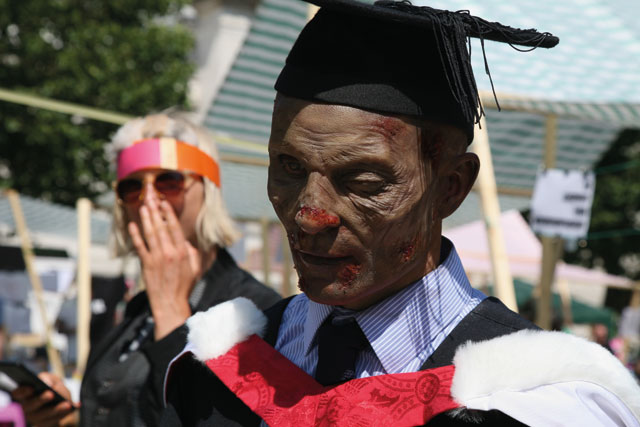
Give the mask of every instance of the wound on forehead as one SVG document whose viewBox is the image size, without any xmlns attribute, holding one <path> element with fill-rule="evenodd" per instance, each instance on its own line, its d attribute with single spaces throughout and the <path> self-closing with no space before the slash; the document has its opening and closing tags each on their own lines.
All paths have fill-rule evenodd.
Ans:
<svg viewBox="0 0 640 427">
<path fill-rule="evenodd" d="M 401 120 L 397 118 L 393 117 L 385 116 L 378 116 L 372 121 L 371 126 L 377 131 L 384 135 L 387 140 L 393 140 L 405 127 L 405 123 Z"/>
</svg>

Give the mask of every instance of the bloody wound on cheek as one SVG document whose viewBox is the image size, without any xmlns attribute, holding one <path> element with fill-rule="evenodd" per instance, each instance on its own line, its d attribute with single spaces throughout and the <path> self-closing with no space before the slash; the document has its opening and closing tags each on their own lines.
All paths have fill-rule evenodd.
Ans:
<svg viewBox="0 0 640 427">
<path fill-rule="evenodd" d="M 402 262 L 406 262 L 405 263 L 410 261 L 414 258 L 417 241 L 415 238 L 412 241 L 404 245 L 400 251 L 401 258 Z"/>
<path fill-rule="evenodd" d="M 307 207 L 307 206 L 301 207 L 296 216 L 297 218 L 302 219 L 313 222 L 316 226 L 334 226 L 339 224 L 339 219 L 337 216 L 329 214 L 323 209 Z"/>
<path fill-rule="evenodd" d="M 361 265 L 357 264 L 348 264 L 342 268 L 338 274 L 338 279 L 341 285 L 346 286 L 350 285 L 357 277 L 362 269 Z"/>
</svg>

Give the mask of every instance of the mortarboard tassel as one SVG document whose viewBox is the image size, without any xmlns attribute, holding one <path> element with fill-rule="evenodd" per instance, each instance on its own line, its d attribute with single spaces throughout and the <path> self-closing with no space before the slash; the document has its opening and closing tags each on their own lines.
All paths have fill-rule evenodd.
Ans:
<svg viewBox="0 0 640 427">
<path fill-rule="evenodd" d="M 414 6 L 408 1 L 378 0 L 375 5 L 426 18 L 432 22 L 434 35 L 440 47 L 440 57 L 452 95 L 459 104 L 465 117 L 469 122 L 478 123 L 484 114 L 483 108 L 480 102 L 476 84 L 470 60 L 471 48 L 469 37 L 475 37 L 480 39 L 486 75 L 488 75 L 496 104 L 500 108 L 489 67 L 484 44 L 485 39 L 506 43 L 516 50 L 523 52 L 531 51 L 539 47 L 551 48 L 559 42 L 558 38 L 548 33 L 540 33 L 533 29 L 516 29 L 496 22 L 492 22 L 473 16 L 466 10 L 453 12 L 444 10 L 439 10 L 426 6 Z M 531 49 L 521 49 L 515 45 L 529 46 Z"/>
</svg>

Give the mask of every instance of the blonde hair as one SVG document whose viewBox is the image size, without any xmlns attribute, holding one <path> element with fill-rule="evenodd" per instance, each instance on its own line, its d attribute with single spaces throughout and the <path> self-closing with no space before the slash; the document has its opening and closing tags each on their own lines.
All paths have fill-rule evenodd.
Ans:
<svg viewBox="0 0 640 427">
<path fill-rule="evenodd" d="M 107 148 L 107 152 L 115 166 L 118 153 L 140 139 L 159 137 L 172 137 L 184 142 L 195 146 L 210 156 L 219 163 L 219 155 L 212 135 L 204 128 L 196 125 L 189 121 L 182 113 L 176 112 L 155 114 L 131 120 L 119 128 L 113 137 L 111 143 Z M 198 248 L 201 252 L 206 252 L 216 246 L 221 247 L 228 247 L 237 239 L 239 235 L 232 220 L 227 211 L 222 196 L 221 189 L 207 178 L 203 176 L 204 192 L 204 202 L 196 221 L 196 232 Z M 113 209 L 113 217 L 110 242 L 111 247 L 116 256 L 127 255 L 133 251 L 133 246 L 126 228 L 126 220 L 123 208 L 119 203 L 115 203 Z"/>
</svg>

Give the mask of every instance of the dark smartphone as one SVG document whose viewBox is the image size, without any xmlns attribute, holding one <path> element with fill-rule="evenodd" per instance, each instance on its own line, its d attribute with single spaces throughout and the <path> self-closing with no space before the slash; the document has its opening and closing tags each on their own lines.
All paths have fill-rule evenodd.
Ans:
<svg viewBox="0 0 640 427">
<path fill-rule="evenodd" d="M 55 405 L 66 400 L 66 399 L 59 394 L 44 382 L 33 372 L 21 363 L 14 362 L 0 361 L 0 388 L 8 392 L 10 392 L 18 386 L 31 386 L 34 390 L 34 394 L 38 395 L 47 390 L 53 391 L 54 397 L 47 405 Z M 1 377 L 4 373 L 10 380 Z"/>
</svg>

